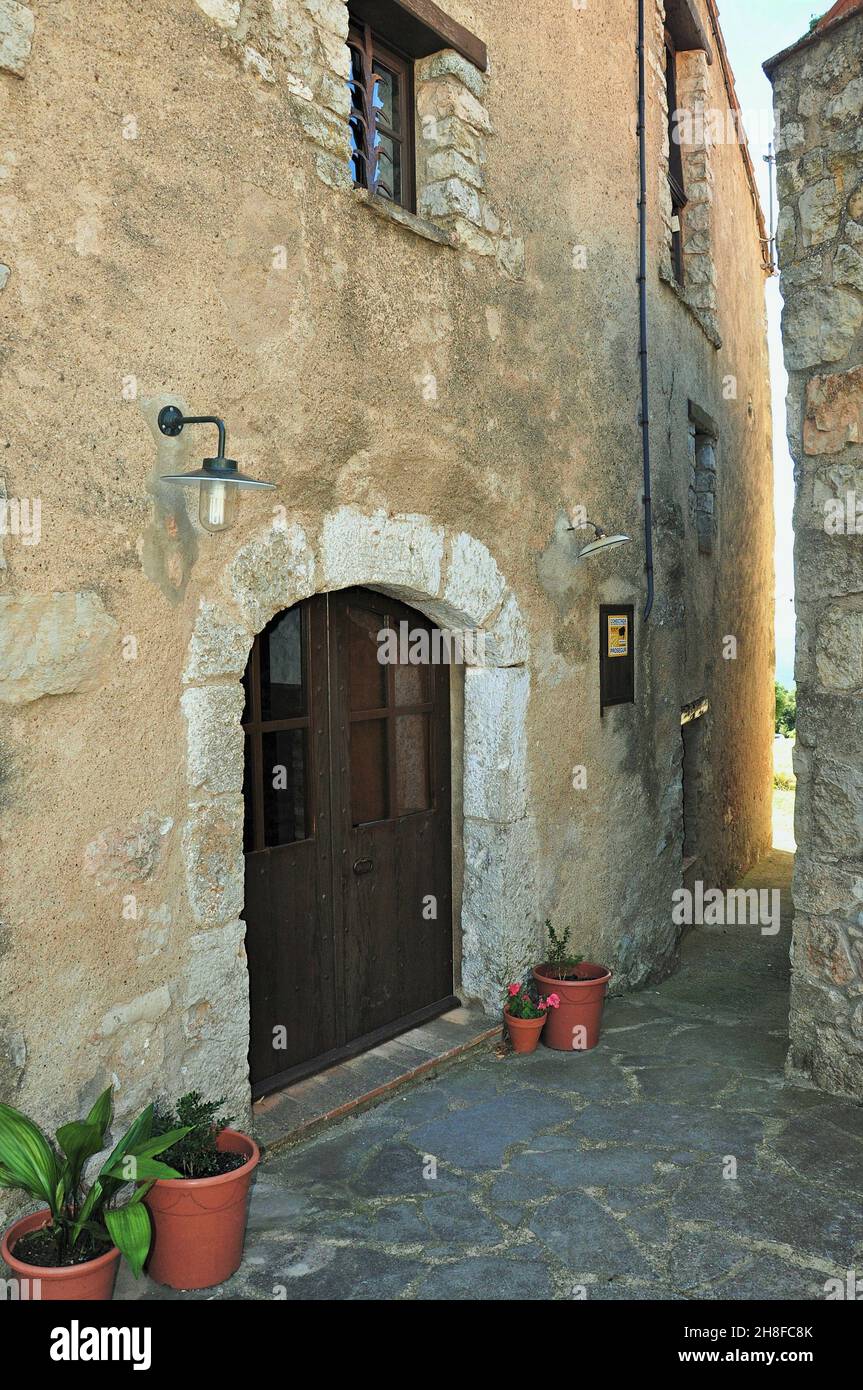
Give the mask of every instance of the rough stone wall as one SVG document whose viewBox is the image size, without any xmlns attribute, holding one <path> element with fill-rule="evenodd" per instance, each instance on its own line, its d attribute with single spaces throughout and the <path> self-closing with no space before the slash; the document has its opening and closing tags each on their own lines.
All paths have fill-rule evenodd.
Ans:
<svg viewBox="0 0 863 1390">
<path fill-rule="evenodd" d="M 715 159 L 711 144 L 711 112 L 727 112 L 726 103 L 714 105 L 714 90 L 706 53 L 701 50 L 679 52 L 677 58 L 677 98 L 680 117 L 675 126 L 679 137 L 687 202 L 681 225 L 684 277 L 684 285 L 679 284 L 674 270 L 672 248 L 672 199 L 668 180 L 670 139 L 666 129 L 658 171 L 660 209 L 664 232 L 660 273 L 664 281 L 680 295 L 715 346 L 721 346 L 717 313 L 716 271 L 712 233 L 715 174 Z M 663 0 L 655 0 L 653 33 L 650 58 L 659 104 L 668 119 L 664 40 L 665 10 Z"/>
<path fill-rule="evenodd" d="M 418 210 L 450 233 L 454 244 L 479 256 L 494 256 L 500 269 L 513 279 L 524 274 L 524 241 L 513 235 L 511 224 L 497 213 L 487 188 L 484 169 L 488 155 L 488 140 L 495 135 L 485 102 L 487 77 L 460 54 L 446 50 L 418 62 L 415 71 L 417 131 Z"/>
<path fill-rule="evenodd" d="M 712 554 L 718 531 L 718 518 L 716 505 L 717 459 L 716 441 L 698 430 L 694 424 L 689 427 L 689 455 L 690 475 L 689 498 L 689 515 L 696 528 L 699 552 L 706 555 Z"/>
<path fill-rule="evenodd" d="M 795 903 L 791 1065 L 828 1089 L 863 1097 L 863 431 L 863 97 L 863 14 L 786 58 L 773 75 L 778 132 L 779 248 L 784 302 L 783 337 L 789 379 L 788 430 L 796 477 L 795 562 L 798 625 L 796 667 L 798 697 Z"/>
<path fill-rule="evenodd" d="M 598 605 L 644 600 L 639 411 L 634 15 L 631 4 L 525 7 L 514 0 L 446 0 L 449 13 L 488 41 L 491 70 L 479 81 L 449 55 L 422 67 L 421 186 L 444 185 L 416 218 L 380 207 L 346 180 L 344 8 L 340 1 L 107 0 L 87 12 L 64 0 L 37 11 L 24 75 L 2 69 L 3 238 L 2 471 L 9 500 L 41 502 L 41 530 L 8 529 L 0 590 L 11 619 L 3 679 L 2 1094 L 56 1124 L 115 1079 L 120 1112 L 190 1086 L 228 1094 L 238 1116 L 246 1102 L 247 984 L 241 916 L 240 679 L 252 636 L 277 608 L 309 593 L 359 582 L 390 588 L 450 625 L 465 616 L 488 631 L 488 663 L 465 672 L 463 821 L 459 989 L 492 1002 L 491 977 L 505 951 L 532 957 L 546 916 L 571 926 L 577 950 L 612 965 L 617 989 L 636 988 L 674 968 L 679 934 L 670 913 L 682 870 L 680 707 L 708 693 L 712 761 L 703 781 L 703 878 L 727 884 L 769 843 L 771 719 L 770 428 L 757 227 L 738 149 L 715 150 L 717 311 L 722 350 L 659 275 L 663 240 L 658 187 L 651 193 L 649 294 L 657 600 L 649 626 L 636 622 L 636 703 L 599 714 Z M 185 494 L 158 481 L 210 452 L 205 430 L 157 439 L 155 410 L 167 401 L 227 419 L 230 453 L 279 492 L 243 500 L 236 529 L 221 536 L 201 532 Z M 720 523 L 713 556 L 702 556 L 688 514 L 689 400 L 718 422 Z M 577 565 L 570 520 L 580 508 L 634 543 Z M 651 169 L 659 168 L 665 119 L 653 87 L 648 112 Z M 717 66 L 710 68 L 711 103 L 726 101 Z M 721 655 L 726 633 L 740 640 L 736 661 Z"/>
</svg>

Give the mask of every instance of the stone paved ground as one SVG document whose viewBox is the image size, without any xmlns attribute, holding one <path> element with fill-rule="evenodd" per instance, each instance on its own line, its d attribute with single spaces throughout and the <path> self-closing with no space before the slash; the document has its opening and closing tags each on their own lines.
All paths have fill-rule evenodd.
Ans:
<svg viewBox="0 0 863 1390">
<path fill-rule="evenodd" d="M 324 1299 L 566 1299 L 582 1284 L 595 1299 L 823 1299 L 825 1279 L 863 1268 L 863 1109 L 784 1081 L 789 931 L 787 920 L 778 937 L 762 937 L 757 927 L 695 930 L 685 943 L 681 971 L 656 989 L 608 1002 L 601 1046 L 589 1055 L 563 1055 L 542 1048 L 531 1057 L 498 1059 L 491 1049 L 266 1163 L 258 1173 L 242 1270 L 221 1289 L 182 1297 Z M 790 856 L 774 853 L 745 884 L 784 884 L 786 906 Z M 165 1297 L 166 1292 L 123 1275 L 118 1297 Z M 423 1177 L 427 1155 L 437 1158 L 437 1178 Z M 722 1177 L 729 1156 L 737 1161 L 737 1180 Z"/>
</svg>

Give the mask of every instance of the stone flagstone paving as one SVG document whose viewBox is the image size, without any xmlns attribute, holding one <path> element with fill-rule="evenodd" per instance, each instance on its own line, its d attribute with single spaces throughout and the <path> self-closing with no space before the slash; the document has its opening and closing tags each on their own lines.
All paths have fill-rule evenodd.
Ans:
<svg viewBox="0 0 863 1390">
<path fill-rule="evenodd" d="M 543 1049 L 526 1058 L 498 1058 L 490 1046 L 472 1054 L 434 1081 L 425 1082 L 263 1164 L 255 1186 L 243 1265 L 235 1277 L 217 1290 L 178 1295 L 122 1272 L 117 1297 L 344 1299 L 571 1299 L 584 1285 L 588 1299 L 823 1299 L 825 1280 L 863 1269 L 863 1108 L 785 1081 L 791 855 L 774 852 L 743 886 L 781 886 L 785 911 L 780 935 L 766 938 L 757 927 L 694 929 L 683 946 L 681 971 L 657 988 L 608 1002 L 601 1046 L 590 1054 L 571 1056 Z M 729 1157 L 737 1160 L 737 1180 L 722 1177 Z M 429 1155 L 437 1161 L 437 1178 L 423 1176 Z"/>
</svg>

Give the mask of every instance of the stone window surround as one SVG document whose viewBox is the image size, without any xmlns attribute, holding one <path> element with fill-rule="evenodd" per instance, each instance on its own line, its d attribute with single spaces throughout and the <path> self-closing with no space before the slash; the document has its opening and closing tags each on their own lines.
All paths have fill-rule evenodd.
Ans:
<svg viewBox="0 0 863 1390">
<path fill-rule="evenodd" d="M 180 1061 L 185 1085 L 217 1082 L 236 1104 L 247 1105 L 248 982 L 243 941 L 243 784 L 242 677 L 254 637 L 276 613 L 314 594 L 359 585 L 393 595 L 449 629 L 477 629 L 485 634 L 484 665 L 467 665 L 464 674 L 463 799 L 454 809 L 454 825 L 463 825 L 464 876 L 461 899 L 461 990 L 498 1014 L 501 962 L 529 964 L 536 954 L 540 924 L 530 866 L 536 859 L 536 839 L 528 788 L 526 722 L 530 683 L 528 637 L 518 604 L 486 545 L 467 533 L 452 533 L 426 516 L 369 514 L 347 505 L 324 516 L 315 550 L 298 524 L 258 532 L 226 558 L 217 591 L 202 598 L 189 646 L 181 704 L 187 727 L 188 808 L 182 835 L 186 893 L 194 930 L 188 942 L 188 969 L 175 988 L 184 1005 L 183 1026 L 187 1049 Z"/>
<path fill-rule="evenodd" d="M 709 555 L 714 552 L 717 535 L 716 489 L 719 430 L 714 420 L 690 399 L 689 404 L 688 449 L 690 471 L 689 492 L 689 513 L 696 526 L 699 553 Z"/>
<path fill-rule="evenodd" d="M 488 76 L 454 49 L 444 49 L 414 62 L 417 213 L 391 216 L 388 220 L 430 240 L 494 262 L 499 273 L 513 280 L 524 276 L 524 243 L 495 209 L 487 191 L 484 168 L 488 143 L 495 131 L 484 103 Z M 255 0 L 194 0 L 200 11 L 223 31 L 222 45 L 257 80 L 282 87 L 288 106 L 312 147 L 316 177 L 335 190 L 356 194 L 351 173 L 349 142 L 349 95 L 348 0 L 282 0 L 264 16 Z M 357 203 L 379 213 L 383 199 L 372 198 Z"/>
<path fill-rule="evenodd" d="M 663 226 L 663 240 L 659 270 L 660 278 L 687 308 L 715 349 L 723 347 L 718 325 L 716 290 L 716 269 L 712 251 L 712 219 L 714 176 L 711 164 L 707 125 L 702 116 L 709 107 L 709 54 L 703 49 L 680 49 L 677 54 L 677 108 L 693 112 L 694 141 L 682 146 L 685 190 L 688 198 L 681 225 L 686 285 L 679 284 L 673 269 L 672 231 L 672 206 L 669 176 L 668 100 L 664 65 L 665 55 L 666 7 L 663 0 L 655 0 L 655 26 L 653 46 L 649 48 L 649 61 L 654 73 L 663 122 L 663 137 L 660 158 L 660 215 Z"/>
</svg>

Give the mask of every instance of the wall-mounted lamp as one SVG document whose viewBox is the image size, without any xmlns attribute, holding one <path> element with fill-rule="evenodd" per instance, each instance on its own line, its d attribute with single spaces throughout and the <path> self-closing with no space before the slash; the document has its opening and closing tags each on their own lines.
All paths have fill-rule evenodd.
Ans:
<svg viewBox="0 0 863 1390">
<path fill-rule="evenodd" d="M 163 435 L 177 437 L 186 425 L 199 424 L 211 424 L 217 426 L 219 437 L 217 457 L 203 459 L 201 468 L 188 473 L 160 476 L 163 482 L 199 486 L 199 520 L 202 527 L 212 533 L 229 529 L 237 518 L 240 489 L 274 490 L 274 484 L 252 478 L 239 471 L 237 462 L 225 457 L 226 431 L 224 422 L 217 417 L 184 415 L 176 406 L 164 406 L 157 417 L 158 426 Z"/>
<path fill-rule="evenodd" d="M 581 549 L 576 558 L 579 559 L 607 548 L 630 541 L 630 537 L 622 533 L 609 535 L 600 527 L 588 520 L 585 525 L 591 527 L 595 533 L 595 539 Z M 583 528 L 571 526 L 567 529 L 572 531 Z"/>
</svg>

